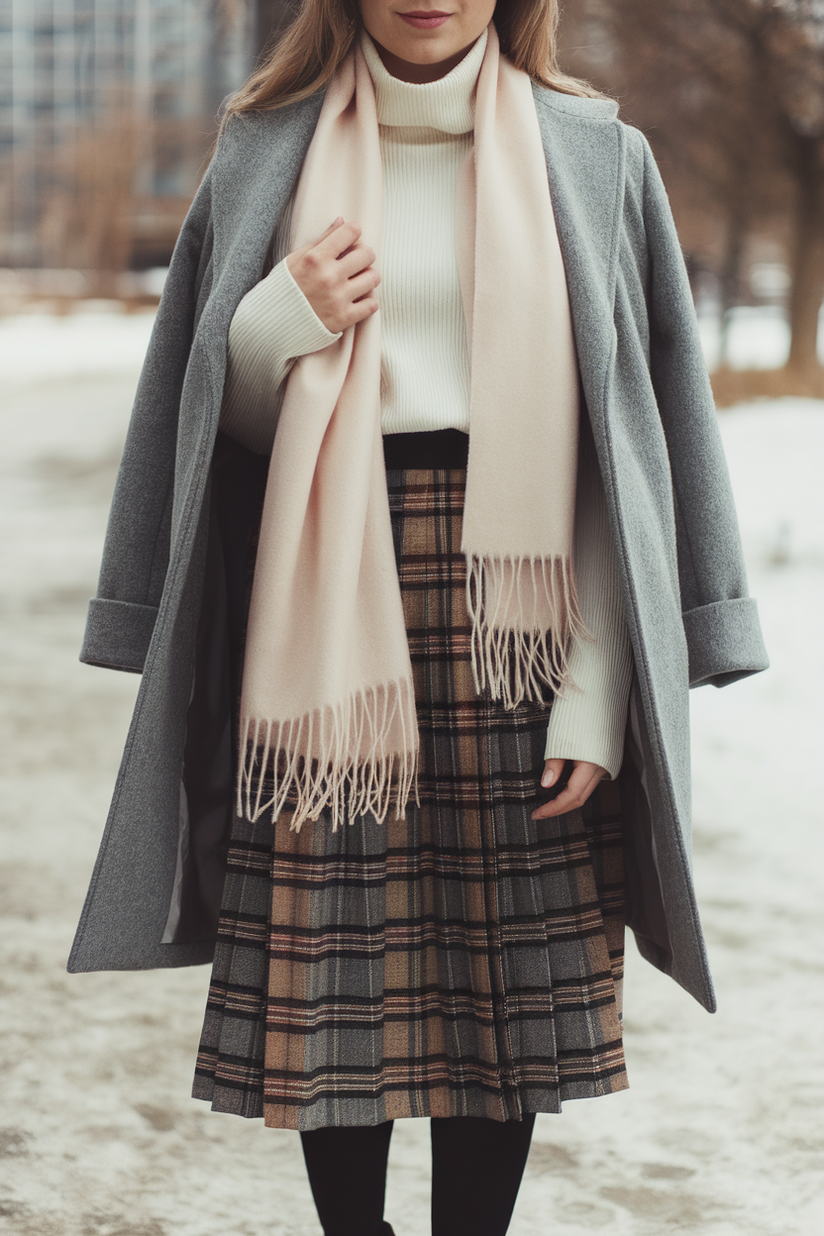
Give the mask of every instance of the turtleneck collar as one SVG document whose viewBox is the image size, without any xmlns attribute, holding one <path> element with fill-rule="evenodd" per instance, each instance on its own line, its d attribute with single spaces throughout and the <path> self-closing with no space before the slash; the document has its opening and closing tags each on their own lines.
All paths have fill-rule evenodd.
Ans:
<svg viewBox="0 0 824 1236">
<path fill-rule="evenodd" d="M 361 44 L 375 86 L 378 123 L 383 126 L 432 128 L 450 134 L 463 134 L 474 129 L 475 88 L 487 41 L 486 30 L 457 65 L 445 77 L 430 83 L 407 83 L 391 75 L 385 67 L 371 38 L 363 28 Z"/>
</svg>

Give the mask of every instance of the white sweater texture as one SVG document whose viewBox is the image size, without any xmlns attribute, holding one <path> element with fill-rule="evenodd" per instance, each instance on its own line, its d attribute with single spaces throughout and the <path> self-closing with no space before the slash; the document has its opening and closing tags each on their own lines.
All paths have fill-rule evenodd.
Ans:
<svg viewBox="0 0 824 1236">
<path fill-rule="evenodd" d="M 384 180 L 384 238 L 379 264 L 382 280 L 379 288 L 382 352 L 382 429 L 384 434 L 454 428 L 469 432 L 469 350 L 456 261 L 457 184 L 461 166 L 472 150 L 475 86 L 486 43 L 486 33 L 444 79 L 422 85 L 403 82 L 389 74 L 367 34 L 361 42 L 375 84 Z M 603 488 L 590 434 L 584 432 L 581 439 L 575 529 L 576 579 L 583 618 L 593 639 L 579 641 L 571 652 L 570 670 L 576 686 L 554 701 L 548 727 L 545 757 L 584 760 L 600 765 L 614 778 L 621 768 L 632 660 Z M 220 428 L 258 454 L 270 453 L 286 379 L 294 359 L 325 347 L 341 336 L 327 331 L 289 272 L 285 258 L 291 248 L 291 202 L 273 236 L 273 270 L 242 299 L 230 325 L 227 375 Z"/>
</svg>

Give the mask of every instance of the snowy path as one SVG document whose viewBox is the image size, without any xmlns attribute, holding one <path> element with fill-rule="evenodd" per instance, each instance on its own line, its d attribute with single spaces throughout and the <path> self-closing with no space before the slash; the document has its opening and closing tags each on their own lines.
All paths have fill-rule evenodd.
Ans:
<svg viewBox="0 0 824 1236">
<path fill-rule="evenodd" d="M 114 472 L 151 318 L 85 319 L 0 323 L 0 682 L 2 991 L 0 1055 L 0 1231 L 24 1236 L 319 1236 L 296 1136 L 212 1112 L 187 1097 L 209 970 L 66 976 L 65 959 L 99 841 L 138 679 L 78 665 L 87 596 L 93 591 Z M 685 1232 L 709 1236 L 812 1236 L 821 1230 L 822 1090 L 820 1042 L 824 999 L 820 908 L 824 899 L 822 812 L 812 777 L 822 743 L 824 568 L 824 403 L 795 400 L 737 408 L 722 417 L 751 570 L 774 668 L 722 693 L 708 688 L 694 694 L 696 877 L 721 1007 L 714 1019 L 628 949 L 626 1046 L 632 1090 L 612 1098 L 568 1104 L 562 1117 L 541 1117 L 511 1232 L 515 1236 L 577 1236 L 602 1230 L 622 1236 Z M 428 1230 L 428 1124 L 409 1120 L 395 1128 L 386 1213 L 399 1236 L 425 1236 Z"/>
</svg>

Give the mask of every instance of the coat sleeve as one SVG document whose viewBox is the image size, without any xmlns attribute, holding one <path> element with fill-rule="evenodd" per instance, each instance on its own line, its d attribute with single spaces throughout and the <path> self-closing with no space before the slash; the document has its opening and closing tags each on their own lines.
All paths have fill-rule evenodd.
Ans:
<svg viewBox="0 0 824 1236">
<path fill-rule="evenodd" d="M 91 600 L 80 660 L 86 663 L 141 673 L 159 609 L 168 563 L 179 403 L 195 328 L 210 288 L 212 268 L 211 175 L 208 169 L 178 236 L 140 378 L 114 492 L 105 541 L 97 595 Z"/>
<path fill-rule="evenodd" d="M 673 485 L 682 612 L 689 656 L 690 685 L 710 683 L 719 687 L 766 668 L 769 663 L 761 633 L 756 603 L 748 594 L 743 554 L 729 476 L 720 435 L 712 390 L 701 346 L 690 285 L 665 187 L 647 139 L 641 135 L 644 148 L 643 208 L 650 263 L 650 369 L 669 454 Z"/>
</svg>

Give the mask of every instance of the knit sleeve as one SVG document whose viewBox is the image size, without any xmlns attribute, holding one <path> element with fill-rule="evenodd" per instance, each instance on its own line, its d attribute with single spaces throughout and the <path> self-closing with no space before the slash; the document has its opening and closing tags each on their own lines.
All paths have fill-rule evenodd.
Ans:
<svg viewBox="0 0 824 1236">
<path fill-rule="evenodd" d="M 326 347 L 341 336 L 327 330 L 294 280 L 284 258 L 241 301 L 232 319 L 229 332 L 227 370 L 220 421 L 220 429 L 254 452 L 265 455 L 271 452 L 286 377 L 295 359 Z"/>
<path fill-rule="evenodd" d="M 588 761 L 606 769 L 612 780 L 618 775 L 622 764 L 627 711 L 633 665 L 630 641 L 621 598 L 617 561 L 610 531 L 606 501 L 591 434 L 582 434 L 576 505 L 575 544 L 576 580 L 583 620 L 594 639 L 579 639 L 570 656 L 570 672 L 579 690 L 571 689 L 553 702 L 548 729 L 545 757 Z"/>
</svg>

